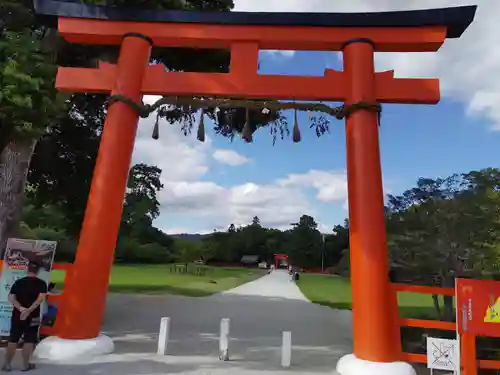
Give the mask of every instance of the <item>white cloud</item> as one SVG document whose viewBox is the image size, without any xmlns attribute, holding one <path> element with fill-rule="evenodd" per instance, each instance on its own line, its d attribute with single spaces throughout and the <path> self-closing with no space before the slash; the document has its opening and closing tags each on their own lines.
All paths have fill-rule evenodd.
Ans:
<svg viewBox="0 0 500 375">
<path fill-rule="evenodd" d="M 308 0 L 284 0 L 280 1 L 258 0 L 235 0 L 236 10 L 248 11 L 293 12 L 365 12 L 396 10 L 433 8 L 477 4 L 478 8 L 475 21 L 460 39 L 448 40 L 440 51 L 436 53 L 405 54 L 401 53 L 385 54 L 377 54 L 377 66 L 379 70 L 394 69 L 398 77 L 440 77 L 443 95 L 463 102 L 466 106 L 468 114 L 483 115 L 491 121 L 494 130 L 500 131 L 500 60 L 500 49 L 495 47 L 500 45 L 500 24 L 497 19 L 500 12 L 500 2 L 491 0 L 404 0 Z"/>
<path fill-rule="evenodd" d="M 309 188 L 314 188 L 317 192 L 317 198 L 319 201 L 327 203 L 343 201 L 347 198 L 347 185 L 346 172 L 326 171 L 312 170 L 304 174 L 291 174 L 285 179 L 279 181 L 280 186 L 293 186 Z"/>
<path fill-rule="evenodd" d="M 293 57 L 295 53 L 295 51 L 287 50 L 264 50 L 263 52 L 273 57 L 279 56 L 283 56 L 289 58 L 289 57 Z"/>
<path fill-rule="evenodd" d="M 249 163 L 250 159 L 232 150 L 218 149 L 213 153 L 213 158 L 220 163 L 225 164 L 231 166 L 238 166 Z"/>
</svg>

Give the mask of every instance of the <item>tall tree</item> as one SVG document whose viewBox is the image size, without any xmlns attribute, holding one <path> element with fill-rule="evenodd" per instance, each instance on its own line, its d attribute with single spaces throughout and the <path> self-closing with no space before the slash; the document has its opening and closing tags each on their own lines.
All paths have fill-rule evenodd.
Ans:
<svg viewBox="0 0 500 375">
<path fill-rule="evenodd" d="M 294 223 L 293 228 L 290 232 L 290 249 L 288 253 L 290 256 L 293 263 L 301 267 L 308 268 L 315 268 L 320 266 L 323 249 L 322 235 L 317 229 L 317 224 L 314 218 L 308 215 L 302 215 L 298 223 Z"/>
<path fill-rule="evenodd" d="M 124 201 L 124 206 L 116 255 L 117 260 L 123 262 L 142 263 L 160 263 L 172 261 L 176 258 L 175 252 L 181 248 L 173 248 L 174 242 L 172 238 L 153 226 L 153 221 L 160 215 L 160 203 L 156 194 L 164 187 L 160 181 L 161 171 L 158 167 L 141 164 L 136 164 L 130 170 L 127 185 L 127 190 Z"/>
<path fill-rule="evenodd" d="M 125 198 L 122 220 L 122 225 L 129 234 L 139 233 L 151 227 L 154 219 L 158 217 L 160 213 L 160 204 L 157 198 L 157 193 L 164 187 L 160 180 L 161 171 L 158 167 L 150 166 L 143 164 L 137 164 L 132 167 L 129 174 L 127 192 Z"/>
<path fill-rule="evenodd" d="M 318 225 L 314 218 L 312 216 L 306 215 L 302 215 L 297 223 L 291 223 L 292 227 L 297 228 L 304 228 L 313 229 L 313 230 L 317 229 Z"/>
<path fill-rule="evenodd" d="M 325 267 L 333 267 L 338 265 L 342 258 L 346 256 L 349 257 L 349 230 L 348 223 L 347 220 L 344 226 L 340 225 L 336 225 L 332 230 L 332 234 L 325 237 L 325 257 L 324 261 Z M 349 270 L 344 270 L 348 273 Z"/>
<path fill-rule="evenodd" d="M 252 221 L 251 225 L 254 226 L 258 226 L 260 227 L 261 225 L 260 220 L 258 216 L 254 216 L 252 220 Z"/>
<path fill-rule="evenodd" d="M 0 199 L 0 253 L 4 248 L 8 237 L 18 233 L 22 210 L 27 172 L 36 141 L 49 125 L 52 119 L 62 107 L 62 102 L 56 94 L 53 79 L 56 70 L 53 61 L 53 54 L 46 49 L 43 42 L 48 32 L 45 28 L 34 27 L 34 18 L 25 1 L 4 1 L 0 1 Z"/>
</svg>

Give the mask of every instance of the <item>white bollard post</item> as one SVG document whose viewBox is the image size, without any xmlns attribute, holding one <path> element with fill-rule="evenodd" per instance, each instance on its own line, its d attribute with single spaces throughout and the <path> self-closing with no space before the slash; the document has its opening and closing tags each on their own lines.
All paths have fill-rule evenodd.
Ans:
<svg viewBox="0 0 500 375">
<path fill-rule="evenodd" d="M 220 351 L 219 360 L 225 361 L 229 361 L 229 354 L 228 349 L 229 341 L 230 319 L 226 318 L 222 318 L 220 324 L 220 330 L 219 349 Z"/>
<path fill-rule="evenodd" d="M 167 353 L 168 342 L 169 338 L 170 323 L 170 319 L 171 318 L 165 317 L 161 319 L 160 329 L 158 341 L 158 345 L 157 354 L 160 355 L 166 355 Z"/>
<path fill-rule="evenodd" d="M 291 332 L 289 331 L 283 331 L 282 340 L 282 350 L 281 363 L 282 367 L 286 368 L 290 367 L 291 363 Z"/>
</svg>

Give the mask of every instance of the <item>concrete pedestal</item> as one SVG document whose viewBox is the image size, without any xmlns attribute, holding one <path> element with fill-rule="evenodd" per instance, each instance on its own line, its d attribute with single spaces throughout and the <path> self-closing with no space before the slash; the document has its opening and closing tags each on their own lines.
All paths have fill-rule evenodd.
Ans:
<svg viewBox="0 0 500 375">
<path fill-rule="evenodd" d="M 113 353 L 114 349 L 114 344 L 111 338 L 105 335 L 101 335 L 93 339 L 81 340 L 69 340 L 56 337 L 49 337 L 43 340 L 38 344 L 34 353 L 34 358 L 47 361 L 70 363 L 75 360 L 80 361 L 87 359 L 91 359 L 97 356 Z"/>
<path fill-rule="evenodd" d="M 341 358 L 337 365 L 337 372 L 341 375 L 416 375 L 416 372 L 410 364 L 404 362 L 382 363 L 366 361 L 362 360 L 351 354 Z"/>
</svg>

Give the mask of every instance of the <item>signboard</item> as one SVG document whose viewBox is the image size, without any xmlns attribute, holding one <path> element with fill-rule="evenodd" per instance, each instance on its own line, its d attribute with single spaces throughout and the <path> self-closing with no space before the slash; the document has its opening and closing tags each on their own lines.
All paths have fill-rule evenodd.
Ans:
<svg viewBox="0 0 500 375">
<path fill-rule="evenodd" d="M 459 353 L 457 340 L 453 340 L 427 337 L 427 367 L 432 370 L 445 370 L 455 372 L 457 372 L 459 368 Z"/>
<path fill-rule="evenodd" d="M 496 337 L 500 337 L 500 282 L 484 280 L 461 279 L 457 279 L 456 282 L 458 333 L 469 333 L 477 336 Z"/>
<path fill-rule="evenodd" d="M 31 261 L 37 262 L 41 267 L 37 276 L 48 283 L 50 280 L 50 273 L 56 249 L 57 242 L 50 241 L 15 239 L 8 239 L 4 254 L 2 271 L 0 281 L 0 336 L 8 336 L 10 333 L 10 325 L 13 306 L 8 301 L 8 296 L 15 281 L 27 275 L 27 264 Z M 43 305 L 41 310 L 44 310 Z"/>
</svg>

